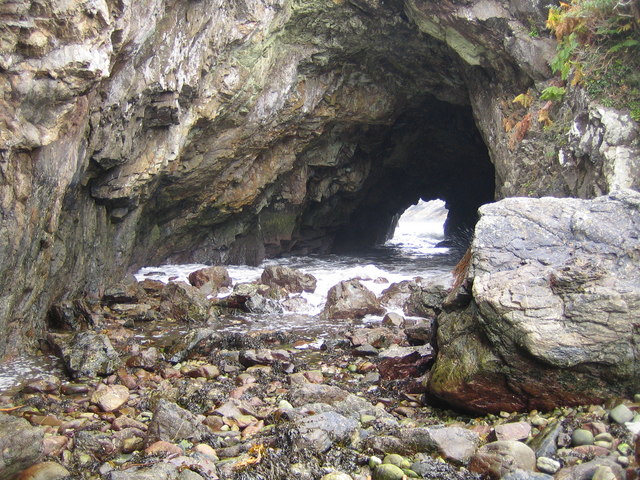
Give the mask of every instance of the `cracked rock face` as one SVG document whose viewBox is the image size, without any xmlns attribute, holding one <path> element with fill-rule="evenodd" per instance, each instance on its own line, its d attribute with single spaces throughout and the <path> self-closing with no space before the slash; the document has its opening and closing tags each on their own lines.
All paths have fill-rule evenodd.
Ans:
<svg viewBox="0 0 640 480">
<path fill-rule="evenodd" d="M 438 341 L 440 351 L 430 379 L 430 392 L 456 405 L 476 411 L 510 411 L 530 409 L 547 409 L 560 404 L 599 403 L 613 394 L 630 395 L 638 386 L 640 354 L 638 349 L 640 296 L 638 262 L 640 251 L 640 194 L 630 189 L 592 200 L 543 198 L 539 199 L 512 198 L 483 207 L 472 247 L 472 266 L 469 278 L 473 285 L 473 301 L 465 308 L 444 314 L 439 318 Z"/>
<path fill-rule="evenodd" d="M 235 1 L 117 0 L 8 0 L 0 6 L 0 223 L 4 234 L 0 239 L 0 328 L 4 333 L 0 350 L 43 336 L 45 313 L 52 302 L 81 293 L 98 293 L 136 267 L 168 261 L 259 262 L 263 257 L 288 252 L 305 253 L 380 241 L 388 234 L 397 213 L 420 198 L 445 198 L 449 207 L 448 233 L 473 226 L 476 207 L 494 198 L 520 193 L 528 178 L 535 178 L 528 193 L 591 196 L 613 184 L 625 187 L 624 172 L 634 173 L 634 157 L 608 133 L 597 131 L 613 147 L 599 154 L 605 161 L 592 164 L 583 161 L 591 153 L 569 149 L 561 159 L 545 157 L 538 141 L 524 142 L 515 153 L 505 148 L 510 137 L 502 130 L 502 104 L 549 75 L 547 62 L 553 53 L 553 41 L 527 35 L 531 25 L 544 25 L 544 1 L 505 1 L 437 2 L 389 0 L 239 0 Z"/>
</svg>

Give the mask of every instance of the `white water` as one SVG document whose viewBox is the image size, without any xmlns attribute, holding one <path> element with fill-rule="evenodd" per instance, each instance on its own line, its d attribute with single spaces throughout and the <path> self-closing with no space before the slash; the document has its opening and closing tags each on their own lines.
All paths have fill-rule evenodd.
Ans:
<svg viewBox="0 0 640 480">
<path fill-rule="evenodd" d="M 300 296 L 306 299 L 308 304 L 291 313 L 310 315 L 315 315 L 321 312 L 324 306 L 328 290 L 341 281 L 358 277 L 364 285 L 378 295 L 391 284 L 399 281 L 421 277 L 447 286 L 451 280 L 450 272 L 454 262 L 448 248 L 435 247 L 444 237 L 443 226 L 447 213 L 442 200 L 426 202 L 421 200 L 418 204 L 408 208 L 400 219 L 393 237 L 383 246 L 364 252 L 359 255 L 329 255 L 270 259 L 255 267 L 238 265 L 227 267 L 233 283 L 253 282 L 259 279 L 266 265 L 283 265 L 298 269 L 315 277 L 318 283 L 315 293 L 304 293 Z M 207 266 L 200 264 L 189 264 L 185 265 L 164 265 L 157 267 L 146 267 L 137 272 L 136 278 L 140 281 L 146 278 L 167 282 L 171 280 L 188 282 L 189 273 Z"/>
<path fill-rule="evenodd" d="M 259 280 L 265 265 L 278 264 L 292 267 L 315 276 L 318 283 L 314 294 L 305 293 L 301 295 L 308 301 L 296 311 L 272 315 L 250 315 L 226 319 L 227 323 L 222 329 L 228 331 L 241 331 L 279 328 L 299 333 L 313 345 L 319 345 L 315 341 L 328 335 L 330 331 L 344 330 L 346 323 L 327 320 L 317 315 L 323 309 L 328 290 L 342 280 L 357 278 L 373 292 L 378 295 L 392 283 L 419 277 L 446 285 L 451 283 L 451 270 L 457 259 L 455 255 L 446 248 L 435 247 L 443 238 L 443 225 L 447 212 L 442 201 L 429 202 L 420 201 L 417 205 L 410 207 L 400 219 L 393 238 L 386 245 L 355 255 L 335 255 L 296 257 L 269 260 L 257 267 L 237 265 L 227 267 L 234 284 Z M 0 366 L 0 392 L 10 390 L 23 383 L 43 377 L 54 372 L 53 362 L 50 358 L 38 357 L 19 357 Z M 138 281 L 147 278 L 163 281 L 187 281 L 189 273 L 207 266 L 200 264 L 166 265 L 142 268 L 136 275 Z M 363 319 L 364 323 L 380 321 L 380 317 L 370 317 Z"/>
</svg>

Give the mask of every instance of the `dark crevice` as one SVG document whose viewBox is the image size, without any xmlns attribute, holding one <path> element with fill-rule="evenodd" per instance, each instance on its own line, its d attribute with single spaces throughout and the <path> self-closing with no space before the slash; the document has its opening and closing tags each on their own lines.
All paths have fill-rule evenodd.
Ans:
<svg viewBox="0 0 640 480">
<path fill-rule="evenodd" d="M 383 243 L 392 234 L 399 215 L 408 207 L 420 200 L 444 199 L 449 213 L 445 226 L 445 239 L 454 244 L 464 244 L 469 240 L 477 219 L 478 206 L 494 200 L 494 170 L 486 147 L 474 123 L 471 108 L 441 102 L 430 97 L 419 105 L 400 116 L 392 126 L 371 126 L 363 134 L 346 168 L 370 170 L 361 188 L 356 191 L 339 192 L 327 201 L 309 204 L 303 217 L 299 238 L 300 253 L 313 249 L 311 240 L 324 234 L 333 238 L 317 246 L 336 252 L 350 251 Z"/>
</svg>

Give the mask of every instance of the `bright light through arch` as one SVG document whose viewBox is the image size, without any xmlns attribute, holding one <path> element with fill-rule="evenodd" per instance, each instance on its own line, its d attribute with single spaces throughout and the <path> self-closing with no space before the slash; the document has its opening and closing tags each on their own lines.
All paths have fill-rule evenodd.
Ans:
<svg viewBox="0 0 640 480">
<path fill-rule="evenodd" d="M 420 199 L 417 204 L 411 206 L 404 211 L 399 220 L 393 235 L 386 245 L 396 247 L 427 251 L 436 247 L 438 243 L 444 241 L 444 224 L 447 217 L 448 211 L 445 207 L 445 202 L 439 199 L 435 200 L 427 201 Z"/>
</svg>

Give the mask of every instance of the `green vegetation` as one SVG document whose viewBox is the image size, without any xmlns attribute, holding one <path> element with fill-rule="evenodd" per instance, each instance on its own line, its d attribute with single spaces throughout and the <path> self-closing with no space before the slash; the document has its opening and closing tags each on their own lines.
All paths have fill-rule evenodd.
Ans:
<svg viewBox="0 0 640 480">
<path fill-rule="evenodd" d="M 555 34 L 559 43 L 555 57 L 551 64 L 553 70 L 572 85 L 583 85 L 591 95 L 606 105 L 622 109 L 628 109 L 635 120 L 640 122 L 640 7 L 635 0 L 571 0 L 570 3 L 560 3 L 560 6 L 550 8 L 546 26 Z"/>
<path fill-rule="evenodd" d="M 561 101 L 567 90 L 564 87 L 552 86 L 546 88 L 541 92 L 540 99 L 544 101 L 550 101 L 554 102 Z"/>
</svg>

